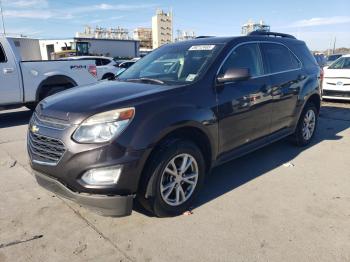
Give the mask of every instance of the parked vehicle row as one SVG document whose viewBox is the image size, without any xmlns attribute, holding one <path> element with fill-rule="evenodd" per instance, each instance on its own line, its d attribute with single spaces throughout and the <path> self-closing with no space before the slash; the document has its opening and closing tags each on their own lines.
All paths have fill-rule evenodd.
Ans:
<svg viewBox="0 0 350 262">
<path fill-rule="evenodd" d="M 96 84 L 63 92 L 47 98 L 39 104 L 30 122 L 28 133 L 28 151 L 31 164 L 39 184 L 51 191 L 78 202 L 105 215 L 119 216 L 131 214 L 134 197 L 145 207 L 159 217 L 178 215 L 190 208 L 211 168 L 283 138 L 290 136 L 297 146 L 308 145 L 315 134 L 320 106 L 320 69 L 305 43 L 285 34 L 260 32 L 242 37 L 210 37 L 175 43 L 160 47 L 126 70 L 114 81 L 103 81 Z"/>
<path fill-rule="evenodd" d="M 96 83 L 97 79 L 96 65 L 93 60 L 61 61 L 63 60 L 49 61 L 22 61 L 20 54 L 13 41 L 9 41 L 4 37 L 0 37 L 0 80 L 1 84 L 0 93 L 0 109 L 20 107 L 24 105 L 33 110 L 37 103 L 44 98 L 56 93 L 73 87 Z"/>
</svg>

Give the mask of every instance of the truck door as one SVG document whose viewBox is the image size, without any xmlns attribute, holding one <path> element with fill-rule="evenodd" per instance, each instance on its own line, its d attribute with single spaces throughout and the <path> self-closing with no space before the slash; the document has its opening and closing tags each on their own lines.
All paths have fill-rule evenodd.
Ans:
<svg viewBox="0 0 350 262">
<path fill-rule="evenodd" d="M 0 105 L 7 105 L 14 104 L 22 102 L 21 96 L 20 79 L 20 73 L 17 69 L 16 63 L 13 55 L 9 47 L 3 46 L 0 41 Z"/>
</svg>

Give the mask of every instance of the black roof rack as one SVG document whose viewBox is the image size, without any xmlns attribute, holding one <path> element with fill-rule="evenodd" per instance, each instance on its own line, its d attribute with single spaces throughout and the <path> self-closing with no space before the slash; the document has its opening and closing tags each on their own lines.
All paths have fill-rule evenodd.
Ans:
<svg viewBox="0 0 350 262">
<path fill-rule="evenodd" d="M 196 39 L 209 38 L 215 37 L 213 36 L 198 36 L 194 38 Z"/>
<path fill-rule="evenodd" d="M 286 38 L 296 39 L 297 38 L 292 35 L 283 33 L 272 32 L 258 31 L 254 31 L 250 33 L 247 35 L 252 36 L 270 36 Z"/>
</svg>

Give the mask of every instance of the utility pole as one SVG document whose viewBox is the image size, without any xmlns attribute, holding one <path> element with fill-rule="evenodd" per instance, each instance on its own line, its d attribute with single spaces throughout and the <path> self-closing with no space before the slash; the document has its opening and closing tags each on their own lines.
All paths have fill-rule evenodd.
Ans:
<svg viewBox="0 0 350 262">
<path fill-rule="evenodd" d="M 333 55 L 335 53 L 336 41 L 336 36 L 334 39 L 333 50 Z"/>
<path fill-rule="evenodd" d="M 2 20 L 3 34 L 6 35 L 5 27 L 4 18 L 3 14 L 2 1 L 0 0 L 0 11 Z"/>
</svg>

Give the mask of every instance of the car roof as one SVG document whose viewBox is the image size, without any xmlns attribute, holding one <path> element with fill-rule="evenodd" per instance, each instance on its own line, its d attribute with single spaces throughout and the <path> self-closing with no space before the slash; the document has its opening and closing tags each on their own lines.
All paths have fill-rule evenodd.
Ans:
<svg viewBox="0 0 350 262">
<path fill-rule="evenodd" d="M 243 36 L 221 37 L 210 37 L 212 36 L 205 37 L 201 37 L 194 39 L 181 42 L 174 43 L 174 45 L 182 45 L 183 43 L 196 45 L 205 44 L 228 44 L 236 41 L 240 42 L 259 41 L 268 41 L 282 43 L 299 43 L 304 41 L 302 41 L 297 39 L 285 37 L 276 37 L 261 35 L 250 35 L 252 36 L 246 35 L 248 36 Z"/>
<path fill-rule="evenodd" d="M 350 57 L 350 54 L 345 54 L 347 55 L 343 55 L 343 57 Z"/>
</svg>

